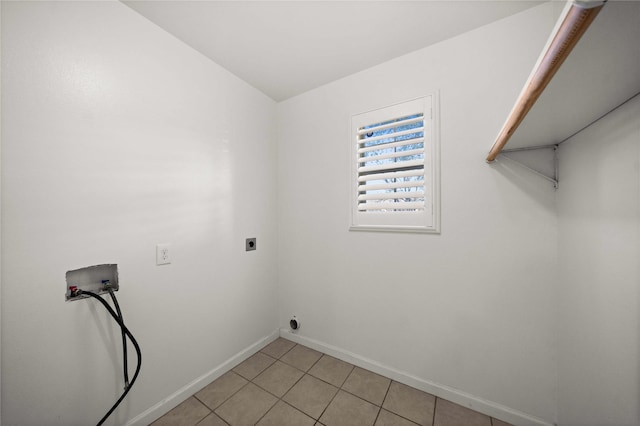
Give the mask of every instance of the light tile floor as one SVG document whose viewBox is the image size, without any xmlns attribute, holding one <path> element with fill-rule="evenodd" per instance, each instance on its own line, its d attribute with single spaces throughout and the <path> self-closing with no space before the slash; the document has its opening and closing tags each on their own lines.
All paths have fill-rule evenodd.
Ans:
<svg viewBox="0 0 640 426">
<path fill-rule="evenodd" d="M 253 425 L 264 426 L 417 426 L 510 426 L 503 422 L 381 376 L 285 339 L 279 338 L 201 390 L 152 424 L 154 426 L 238 426 Z"/>
</svg>

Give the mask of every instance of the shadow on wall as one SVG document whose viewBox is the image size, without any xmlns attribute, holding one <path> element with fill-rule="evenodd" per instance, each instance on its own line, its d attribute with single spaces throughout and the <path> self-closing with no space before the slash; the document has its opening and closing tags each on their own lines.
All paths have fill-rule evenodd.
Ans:
<svg viewBox="0 0 640 426">
<path fill-rule="evenodd" d="M 501 175 L 503 179 L 495 179 L 496 184 L 495 189 L 499 191 L 502 186 L 516 186 L 529 195 L 532 199 L 537 200 L 539 205 L 544 206 L 554 205 L 552 200 L 548 198 L 555 198 L 555 193 L 554 184 L 548 180 L 523 167 L 512 160 L 504 157 L 504 155 L 500 155 L 495 161 L 486 166 L 490 168 Z"/>
</svg>

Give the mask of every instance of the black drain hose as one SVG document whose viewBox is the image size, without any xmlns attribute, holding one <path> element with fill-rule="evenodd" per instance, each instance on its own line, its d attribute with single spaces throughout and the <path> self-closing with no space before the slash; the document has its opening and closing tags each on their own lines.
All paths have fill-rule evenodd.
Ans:
<svg viewBox="0 0 640 426">
<path fill-rule="evenodd" d="M 121 396 L 99 422 L 97 426 L 102 425 L 118 406 L 126 396 L 136 380 L 140 371 L 141 365 L 141 351 L 138 343 L 134 337 L 125 325 L 114 293 L 110 288 L 109 291 L 110 294 L 119 313 L 116 313 L 104 298 L 93 292 L 82 290 L 78 290 L 78 295 L 83 294 L 91 297 L 99 301 L 111 315 L 120 327 L 123 335 L 123 349 L 125 360 L 125 389 Z M 137 353 L 137 364 L 135 372 L 129 384 L 127 378 L 128 375 L 126 360 L 126 341 L 124 338 L 125 334 L 130 339 Z"/>
</svg>

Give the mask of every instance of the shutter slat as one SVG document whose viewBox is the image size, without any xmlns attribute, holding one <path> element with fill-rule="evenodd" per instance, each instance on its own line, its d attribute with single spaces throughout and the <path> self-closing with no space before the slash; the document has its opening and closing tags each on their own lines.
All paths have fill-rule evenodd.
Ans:
<svg viewBox="0 0 640 426">
<path fill-rule="evenodd" d="M 404 157 L 424 154 L 424 149 L 416 149 L 404 151 L 397 151 L 385 154 L 375 155 L 365 157 L 361 157 L 358 162 L 361 163 L 365 163 L 372 162 L 380 160 L 400 157 Z M 404 165 L 408 160 L 402 161 L 396 161 L 396 167 L 400 165 Z"/>
<path fill-rule="evenodd" d="M 408 119 L 395 119 L 400 121 L 394 121 L 390 123 L 384 124 L 367 126 L 360 128 L 357 132 L 358 135 L 384 130 L 390 128 L 401 126 L 423 121 L 423 113 L 410 114 L 413 115 L 418 115 L 420 116 Z"/>
<path fill-rule="evenodd" d="M 424 159 L 420 159 L 418 160 L 414 160 L 398 162 L 372 166 L 362 166 L 358 168 L 358 173 L 360 174 L 375 171 L 395 170 L 403 168 L 414 167 L 424 167 Z"/>
<path fill-rule="evenodd" d="M 389 179 L 393 179 L 406 177 L 419 176 L 424 176 L 424 169 L 417 169 L 415 170 L 398 171 L 392 172 L 380 173 L 358 176 L 358 182 L 375 181 Z"/>
<path fill-rule="evenodd" d="M 381 144 L 367 147 L 362 147 L 357 150 L 358 154 L 385 149 L 393 148 L 407 145 L 423 143 L 424 141 L 424 137 L 417 137 L 396 142 L 388 143 Z"/>
<path fill-rule="evenodd" d="M 358 196 L 358 201 L 375 200 L 403 199 L 424 199 L 424 191 L 402 191 L 400 192 L 377 193 L 371 194 L 362 194 Z"/>
<path fill-rule="evenodd" d="M 389 183 L 380 184 L 358 185 L 358 192 L 362 192 L 380 190 L 390 189 L 419 187 L 420 188 L 424 187 L 424 180 L 413 180 L 409 181 L 405 181 Z"/>
<path fill-rule="evenodd" d="M 379 203 L 362 203 L 358 205 L 358 210 L 361 211 L 386 210 L 424 210 L 425 206 L 424 202 L 405 202 L 401 203 L 389 202 L 383 202 Z"/>
<path fill-rule="evenodd" d="M 417 137 L 422 137 L 424 133 L 424 127 L 422 126 L 402 131 L 390 133 L 368 138 L 359 138 L 357 142 L 361 145 L 386 139 L 391 139 L 411 134 L 418 133 L 423 134 Z"/>
</svg>

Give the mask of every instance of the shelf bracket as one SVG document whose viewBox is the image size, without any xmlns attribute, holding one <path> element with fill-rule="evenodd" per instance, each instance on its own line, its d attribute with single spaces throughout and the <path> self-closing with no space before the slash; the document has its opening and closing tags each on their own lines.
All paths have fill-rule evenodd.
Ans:
<svg viewBox="0 0 640 426">
<path fill-rule="evenodd" d="M 500 158 L 505 158 L 534 173 L 553 183 L 554 189 L 558 189 L 559 183 L 559 165 L 557 152 L 558 148 L 557 144 L 549 145 L 519 148 L 502 150 L 499 155 Z M 521 152 L 537 150 L 541 150 L 544 149 L 553 149 L 553 168 L 554 172 L 552 177 L 538 170 L 534 169 L 523 163 L 505 154 L 516 152 Z"/>
</svg>

